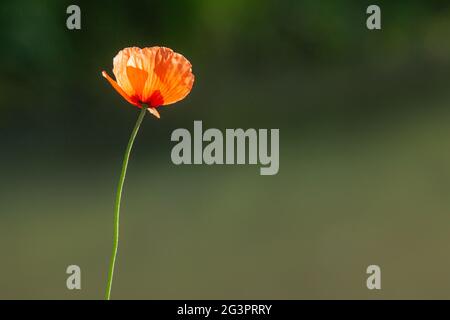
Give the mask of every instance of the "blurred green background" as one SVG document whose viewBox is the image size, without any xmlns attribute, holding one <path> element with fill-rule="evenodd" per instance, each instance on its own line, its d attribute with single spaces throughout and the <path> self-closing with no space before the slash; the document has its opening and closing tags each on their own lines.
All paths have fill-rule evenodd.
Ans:
<svg viewBox="0 0 450 320">
<path fill-rule="evenodd" d="M 0 6 L 0 142 L 3 150 L 0 159 L 0 299 L 102 299 L 112 243 L 113 203 L 123 152 L 139 110 L 126 103 L 101 76 L 101 69 L 111 73 L 113 56 L 123 47 L 164 45 L 184 54 L 192 62 L 196 80 L 192 94 L 181 103 L 161 110 L 162 120 L 147 116 L 137 139 L 128 172 L 121 214 L 121 238 L 112 298 L 128 299 L 303 299 L 450 298 L 450 2 L 442 1 L 229 0 L 225 1 L 44 1 L 4 0 Z M 280 128 L 280 170 L 277 176 L 259 176 L 259 166 L 175 166 L 170 159 L 172 130 L 182 127 L 192 130 L 194 120 L 202 120 L 204 128 Z M 366 30 L 366 6 L 377 3 L 382 9 L 382 31 Z M 366 267 L 374 263 L 382 269 L 382 291 L 369 291 L 366 287 Z M 66 7 L 78 3 L 82 13 L 82 30 L 70 32 L 66 27 Z M 66 268 L 73 263 L 82 269 L 82 291 L 66 290 Z"/>
</svg>

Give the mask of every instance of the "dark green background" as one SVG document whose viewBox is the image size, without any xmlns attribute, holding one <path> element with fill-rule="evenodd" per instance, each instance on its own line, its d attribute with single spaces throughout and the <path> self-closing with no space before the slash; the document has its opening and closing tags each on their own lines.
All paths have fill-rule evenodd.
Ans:
<svg viewBox="0 0 450 320">
<path fill-rule="evenodd" d="M 123 47 L 164 45 L 184 54 L 192 62 L 197 81 L 190 96 L 182 102 L 161 110 L 161 121 L 147 116 L 138 136 L 129 169 L 122 207 L 121 239 L 112 298 L 177 299 L 430 298 L 450 298 L 450 124 L 450 4 L 446 1 L 269 1 L 265 0 L 189 1 L 4 1 L 0 5 L 0 176 L 0 298 L 102 299 L 112 242 L 113 200 L 123 152 L 139 110 L 125 102 L 101 76 L 102 69 L 111 73 L 113 56 Z M 170 159 L 170 133 L 178 127 L 192 129 L 194 120 L 202 120 L 204 128 L 280 128 L 280 170 L 277 176 L 260 176 L 258 166 L 174 166 Z M 382 266 L 382 291 L 367 291 L 365 269 L 370 263 Z M 376 3 L 382 8 L 382 31 L 369 31 L 366 27 L 366 7 Z M 66 266 L 76 264 L 82 268 L 82 291 L 66 290 Z M 66 7 L 78 3 L 82 12 L 82 30 L 69 32 L 66 27 Z"/>
</svg>

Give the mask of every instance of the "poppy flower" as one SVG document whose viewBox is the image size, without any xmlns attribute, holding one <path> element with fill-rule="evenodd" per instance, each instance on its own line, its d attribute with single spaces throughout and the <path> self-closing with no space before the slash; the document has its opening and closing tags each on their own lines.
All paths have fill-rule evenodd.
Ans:
<svg viewBox="0 0 450 320">
<path fill-rule="evenodd" d="M 141 109 L 124 153 L 121 171 L 117 188 L 114 210 L 113 248 L 110 261 L 105 295 L 105 299 L 110 299 L 119 240 L 119 221 L 122 193 L 131 152 L 136 137 L 147 110 L 159 119 L 158 107 L 175 103 L 185 98 L 191 91 L 194 81 L 191 64 L 185 57 L 168 48 L 160 47 L 142 48 L 132 47 L 121 50 L 115 57 L 113 61 L 113 70 L 116 80 L 112 79 L 104 70 L 102 74 L 119 94 L 127 101 Z"/>
<path fill-rule="evenodd" d="M 156 108 L 175 103 L 185 98 L 191 91 L 194 81 L 194 76 L 192 73 L 192 65 L 185 57 L 169 48 L 161 47 L 140 48 L 136 47 L 122 49 L 113 60 L 113 70 L 116 80 L 112 79 L 104 70 L 102 74 L 119 94 L 128 102 L 140 108 L 145 104 L 150 113 L 160 119 L 160 115 Z"/>
</svg>

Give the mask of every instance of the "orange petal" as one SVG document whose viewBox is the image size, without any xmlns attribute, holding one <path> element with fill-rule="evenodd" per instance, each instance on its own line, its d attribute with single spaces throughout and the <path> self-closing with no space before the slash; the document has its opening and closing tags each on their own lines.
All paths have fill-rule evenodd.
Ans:
<svg viewBox="0 0 450 320">
<path fill-rule="evenodd" d="M 150 94 L 155 91 L 159 91 L 163 98 L 163 104 L 166 105 L 172 104 L 185 98 L 191 91 L 194 81 L 194 76 L 192 73 L 192 64 L 183 56 L 168 48 L 162 47 L 154 47 L 152 48 L 146 48 L 147 55 L 156 55 L 153 59 L 154 63 L 153 69 L 154 75 L 149 77 L 149 80 L 147 81 L 146 88 L 150 88 L 154 91 L 148 93 Z M 147 83 L 152 80 L 151 84 Z"/>
<path fill-rule="evenodd" d="M 140 99 L 139 100 L 143 101 L 143 93 L 145 84 L 148 77 L 148 73 L 145 71 L 131 66 L 127 66 L 126 69 L 128 79 L 134 90 L 135 96 L 136 96 Z"/>
<path fill-rule="evenodd" d="M 137 55 L 141 49 L 136 47 L 126 48 L 122 50 L 114 57 L 113 62 L 113 71 L 116 80 L 120 87 L 131 97 L 135 96 L 135 93 L 133 87 L 128 78 L 127 72 L 127 68 L 128 64 L 133 56 Z M 131 65 L 135 67 L 137 66 Z"/>
<path fill-rule="evenodd" d="M 119 86 L 117 82 L 112 79 L 105 71 L 102 71 L 102 73 L 103 77 L 107 79 L 108 81 L 117 92 L 130 103 L 136 106 L 141 107 L 140 103 L 131 97 Z"/>
</svg>

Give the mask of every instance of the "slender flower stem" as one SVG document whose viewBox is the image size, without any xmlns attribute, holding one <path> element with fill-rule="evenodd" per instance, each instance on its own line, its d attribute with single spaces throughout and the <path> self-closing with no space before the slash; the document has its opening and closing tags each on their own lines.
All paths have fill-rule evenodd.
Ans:
<svg viewBox="0 0 450 320">
<path fill-rule="evenodd" d="M 145 105 L 143 105 L 140 113 L 130 138 L 125 152 L 120 176 L 116 195 L 114 211 L 114 225 L 113 248 L 109 268 L 108 280 L 107 285 L 105 297 L 106 300 L 110 300 L 111 290 L 113 278 L 115 263 L 118 249 L 119 233 L 119 227 L 120 207 L 122 191 L 126 175 L 127 168 L 130 155 L 133 145 L 135 139 L 140 127 L 146 113 L 147 109 Z"/>
</svg>

